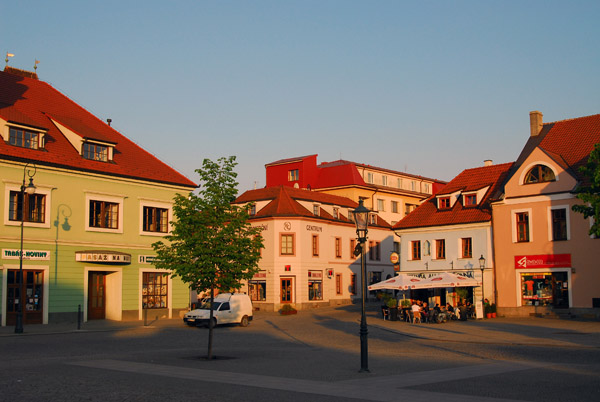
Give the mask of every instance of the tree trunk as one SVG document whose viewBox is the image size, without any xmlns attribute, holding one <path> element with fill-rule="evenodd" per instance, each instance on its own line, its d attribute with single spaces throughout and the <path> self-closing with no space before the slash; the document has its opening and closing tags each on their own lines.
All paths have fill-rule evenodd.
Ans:
<svg viewBox="0 0 600 402">
<path fill-rule="evenodd" d="M 209 326 L 208 324 L 209 332 L 208 341 L 207 360 L 212 360 L 213 356 L 212 355 L 213 331 L 213 315 L 214 293 L 214 286 L 212 286 L 211 289 L 210 301 L 209 320 Z"/>
</svg>

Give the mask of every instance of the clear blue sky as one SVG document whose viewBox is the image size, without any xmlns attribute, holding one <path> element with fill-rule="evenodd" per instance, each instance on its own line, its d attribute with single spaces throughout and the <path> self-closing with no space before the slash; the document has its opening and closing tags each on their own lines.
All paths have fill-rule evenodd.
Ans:
<svg viewBox="0 0 600 402">
<path fill-rule="evenodd" d="M 35 58 L 41 61 L 37 75 L 102 119 L 112 118 L 112 126 L 194 181 L 203 159 L 237 155 L 240 191 L 265 185 L 264 164 L 278 159 L 317 153 L 319 162 L 345 159 L 448 181 L 462 170 L 481 165 L 484 159 L 493 159 L 495 163 L 514 161 L 529 135 L 529 111 L 540 110 L 548 122 L 600 113 L 600 1 L 327 1 L 125 1 L 4 1 L 0 7 L 0 51 L 14 53 L 9 66 L 32 70 Z"/>
</svg>

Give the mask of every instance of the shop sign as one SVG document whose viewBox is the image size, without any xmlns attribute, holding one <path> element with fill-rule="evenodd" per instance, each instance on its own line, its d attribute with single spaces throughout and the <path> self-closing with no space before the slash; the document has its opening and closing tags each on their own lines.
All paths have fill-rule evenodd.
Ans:
<svg viewBox="0 0 600 402">
<path fill-rule="evenodd" d="M 258 228 L 262 231 L 267 231 L 268 229 L 268 224 L 256 224 L 252 226 Z"/>
<path fill-rule="evenodd" d="M 156 261 L 157 257 L 156 256 L 144 255 L 139 255 L 138 258 L 138 263 L 143 264 L 152 264 Z"/>
<path fill-rule="evenodd" d="M 312 279 L 322 279 L 323 276 L 322 271 L 308 271 L 308 277 Z"/>
<path fill-rule="evenodd" d="M 123 253 L 106 251 L 107 252 L 97 251 L 91 252 L 76 252 L 76 261 L 81 262 L 97 263 L 108 264 L 131 264 L 131 255 Z"/>
<path fill-rule="evenodd" d="M 256 280 L 259 279 L 266 279 L 266 271 L 262 270 L 255 274 L 252 279 Z"/>
<path fill-rule="evenodd" d="M 318 226 L 310 225 L 306 225 L 306 230 L 309 231 L 318 232 L 322 232 L 322 227 Z"/>
<path fill-rule="evenodd" d="M 50 260 L 50 251 L 42 250 L 23 250 L 23 260 Z M 2 259 L 12 259 L 16 260 L 20 259 L 21 251 L 20 249 L 2 249 Z"/>
<path fill-rule="evenodd" d="M 548 268 L 571 267 L 571 254 L 549 254 L 545 255 L 537 255 L 515 256 L 515 269 L 531 268 L 529 269 L 538 268 Z"/>
<path fill-rule="evenodd" d="M 395 265 L 398 264 L 399 260 L 399 254 L 395 252 L 392 252 L 390 256 L 390 262 Z"/>
</svg>

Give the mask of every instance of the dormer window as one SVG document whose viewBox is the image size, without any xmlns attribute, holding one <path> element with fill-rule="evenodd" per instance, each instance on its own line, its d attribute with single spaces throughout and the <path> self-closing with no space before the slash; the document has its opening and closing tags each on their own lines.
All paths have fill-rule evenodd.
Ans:
<svg viewBox="0 0 600 402">
<path fill-rule="evenodd" d="M 32 149 L 44 149 L 44 133 L 25 129 L 17 127 L 10 127 L 9 132 L 9 144 L 15 146 Z"/>
<path fill-rule="evenodd" d="M 339 209 L 336 207 L 334 207 L 333 210 L 333 218 L 337 220 L 338 218 L 339 220 Z"/>
<path fill-rule="evenodd" d="M 313 215 L 318 216 L 320 215 L 320 206 L 318 204 L 314 204 L 313 207 Z"/>
<path fill-rule="evenodd" d="M 477 195 L 475 194 L 468 194 L 464 195 L 464 205 L 467 206 L 473 206 L 477 205 Z"/>
<path fill-rule="evenodd" d="M 547 182 L 551 182 L 556 180 L 555 174 L 552 169 L 547 166 L 543 165 L 535 165 L 526 175 L 524 180 L 524 184 L 540 183 Z"/>
<path fill-rule="evenodd" d="M 449 209 L 451 205 L 450 202 L 450 197 L 442 197 L 438 199 L 438 208 L 441 209 Z"/>
<path fill-rule="evenodd" d="M 114 144 L 106 143 L 98 141 L 90 140 L 84 140 L 82 148 L 82 154 L 83 158 L 91 160 L 106 162 L 112 161 L 113 157 L 113 152 Z"/>
</svg>

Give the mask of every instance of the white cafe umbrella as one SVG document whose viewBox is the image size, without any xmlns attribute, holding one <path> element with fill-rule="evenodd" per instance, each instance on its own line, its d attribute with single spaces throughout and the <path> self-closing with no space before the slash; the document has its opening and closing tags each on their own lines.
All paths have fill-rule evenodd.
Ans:
<svg viewBox="0 0 600 402">
<path fill-rule="evenodd" d="M 463 287 L 474 286 L 480 286 L 481 282 L 472 278 L 452 273 L 442 272 L 434 274 L 428 278 L 422 278 L 401 274 L 387 280 L 368 286 L 368 290 L 380 290 L 384 289 L 399 290 L 419 289 L 430 288 Z"/>
<path fill-rule="evenodd" d="M 384 290 L 382 289 L 400 290 L 415 289 L 417 285 L 426 279 L 405 275 L 407 274 L 399 274 L 399 275 L 381 282 L 373 284 L 367 287 L 370 290 Z"/>
</svg>

